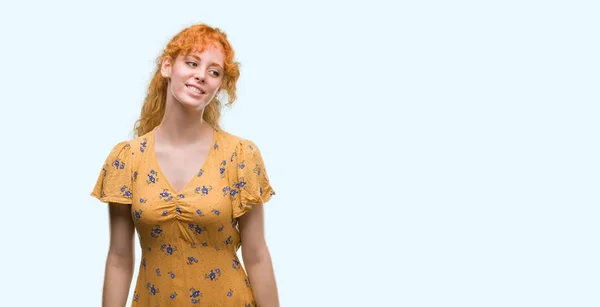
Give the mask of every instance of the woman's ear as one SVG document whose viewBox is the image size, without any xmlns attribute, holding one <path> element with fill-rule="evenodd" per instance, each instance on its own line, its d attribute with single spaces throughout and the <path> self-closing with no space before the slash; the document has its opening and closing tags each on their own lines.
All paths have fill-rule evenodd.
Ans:
<svg viewBox="0 0 600 307">
<path fill-rule="evenodd" d="M 172 62 L 171 58 L 167 56 L 167 57 L 164 58 L 162 63 L 161 66 L 161 75 L 165 78 L 170 78 L 172 69 Z"/>
</svg>

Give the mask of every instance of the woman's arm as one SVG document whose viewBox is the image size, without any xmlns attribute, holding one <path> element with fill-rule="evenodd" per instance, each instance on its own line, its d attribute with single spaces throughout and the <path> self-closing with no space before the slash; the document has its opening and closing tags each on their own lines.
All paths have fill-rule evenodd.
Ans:
<svg viewBox="0 0 600 307">
<path fill-rule="evenodd" d="M 132 220 L 130 211 L 131 205 L 109 203 L 110 230 L 110 245 L 107 257 L 106 263 L 102 302 L 102 307 L 124 307 L 126 304 L 132 279 L 134 264 L 134 235 L 135 231 Z"/>
<path fill-rule="evenodd" d="M 256 205 L 250 210 L 238 218 L 239 219 L 240 233 L 242 245 L 242 257 L 258 307 L 279 307 L 279 300 L 273 268 L 269 251 L 266 244 L 264 234 L 264 214 L 263 205 Z"/>
</svg>

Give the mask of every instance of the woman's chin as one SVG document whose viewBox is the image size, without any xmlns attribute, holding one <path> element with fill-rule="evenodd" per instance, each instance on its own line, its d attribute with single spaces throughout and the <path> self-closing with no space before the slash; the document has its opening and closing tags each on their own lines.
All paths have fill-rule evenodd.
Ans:
<svg viewBox="0 0 600 307">
<path fill-rule="evenodd" d="M 192 111 L 196 111 L 201 112 L 207 104 L 203 101 L 188 101 L 184 100 L 179 103 L 186 109 Z"/>
</svg>

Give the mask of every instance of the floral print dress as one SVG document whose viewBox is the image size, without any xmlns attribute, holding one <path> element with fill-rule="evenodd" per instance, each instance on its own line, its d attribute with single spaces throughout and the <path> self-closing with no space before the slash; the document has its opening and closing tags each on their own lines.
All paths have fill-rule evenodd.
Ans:
<svg viewBox="0 0 600 307">
<path fill-rule="evenodd" d="M 248 277 L 236 254 L 241 244 L 237 219 L 255 205 L 265 204 L 275 193 L 270 184 L 260 152 L 254 143 L 218 129 L 213 129 L 213 144 L 203 165 L 194 177 L 180 191 L 176 191 L 161 172 L 154 150 L 154 129 L 145 135 L 117 144 L 107 158 L 91 195 L 102 201 L 131 205 L 131 215 L 142 250 L 141 261 L 131 306 L 256 306 Z"/>
</svg>

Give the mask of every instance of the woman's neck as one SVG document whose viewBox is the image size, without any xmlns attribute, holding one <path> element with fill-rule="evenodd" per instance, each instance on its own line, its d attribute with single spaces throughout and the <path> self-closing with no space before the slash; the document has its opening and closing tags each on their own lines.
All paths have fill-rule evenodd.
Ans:
<svg viewBox="0 0 600 307">
<path fill-rule="evenodd" d="M 193 144 L 204 141 L 208 138 L 212 138 L 212 132 L 214 128 L 208 123 L 203 120 L 203 115 L 204 109 L 198 112 L 187 109 L 177 101 L 167 102 L 163 118 L 156 131 L 161 141 L 175 146 Z"/>
</svg>

